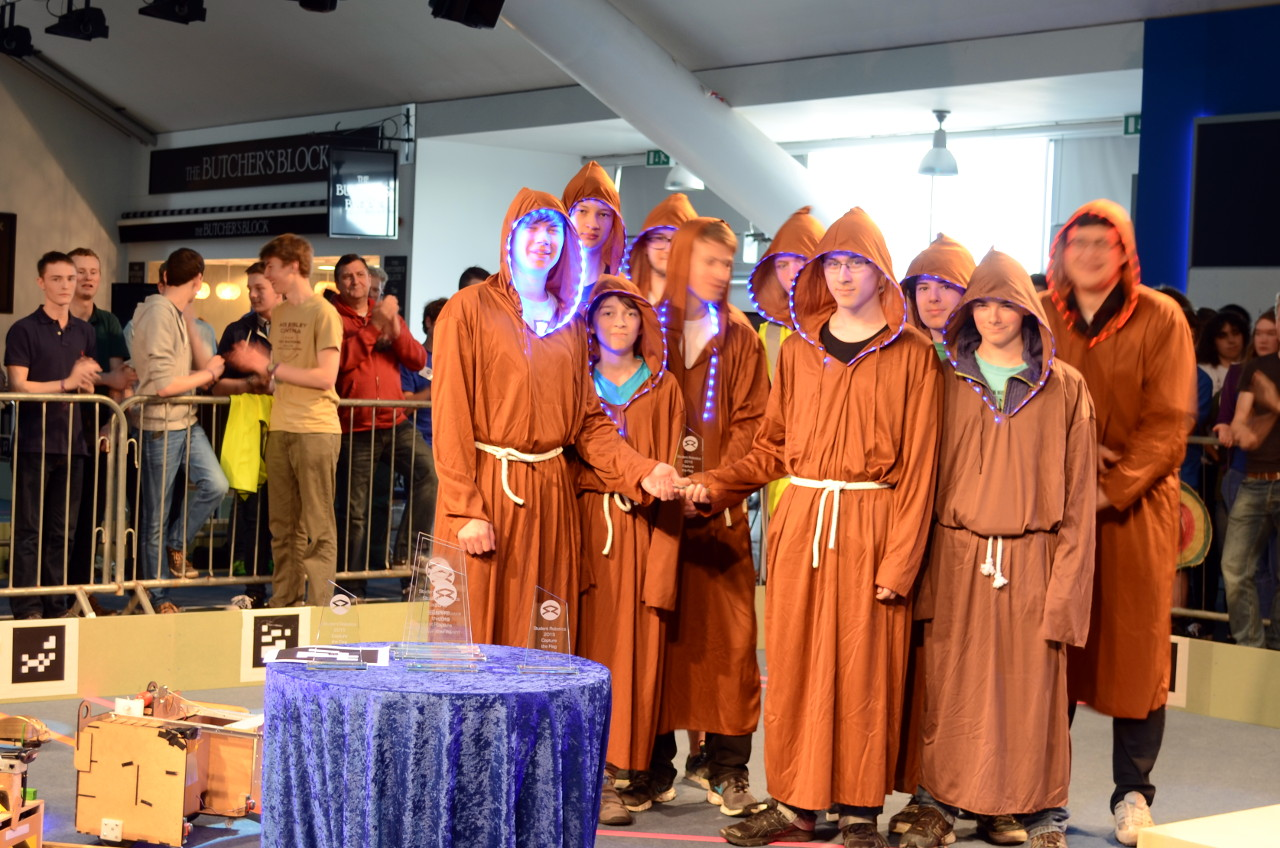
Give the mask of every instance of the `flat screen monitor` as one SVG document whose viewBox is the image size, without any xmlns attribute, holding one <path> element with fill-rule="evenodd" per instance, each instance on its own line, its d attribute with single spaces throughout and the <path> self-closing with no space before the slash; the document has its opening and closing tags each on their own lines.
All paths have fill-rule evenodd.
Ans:
<svg viewBox="0 0 1280 848">
<path fill-rule="evenodd" d="M 349 150 L 331 148 L 329 153 L 330 163 L 329 194 L 329 236 L 337 238 L 370 238 L 397 239 L 398 205 L 397 167 L 398 154 L 394 151 Z"/>
<path fill-rule="evenodd" d="M 1280 148 L 1280 113 L 1221 116 L 1198 119 L 1195 126 L 1191 222 L 1191 267 L 1280 267 L 1280 253 L 1274 249 L 1280 228 L 1280 170 L 1276 165 L 1276 155 Z"/>
</svg>

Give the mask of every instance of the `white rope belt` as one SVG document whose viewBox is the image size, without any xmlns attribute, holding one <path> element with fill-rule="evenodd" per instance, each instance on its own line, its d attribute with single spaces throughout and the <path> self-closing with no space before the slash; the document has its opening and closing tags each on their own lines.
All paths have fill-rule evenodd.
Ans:
<svg viewBox="0 0 1280 848">
<path fill-rule="evenodd" d="M 606 493 L 602 496 L 603 508 L 607 530 L 607 538 L 602 552 L 602 556 L 609 556 L 614 538 L 614 529 L 610 506 L 611 499 L 616 506 L 624 513 L 631 513 L 633 504 L 630 499 L 617 493 Z"/>
<path fill-rule="evenodd" d="M 848 482 L 836 480 L 816 480 L 792 476 L 789 481 L 794 485 L 801 487 L 822 490 L 818 505 L 818 512 L 814 535 L 812 551 L 812 567 L 816 569 L 819 565 L 821 537 L 828 496 L 832 498 L 832 513 L 829 530 L 827 549 L 834 549 L 836 540 L 839 512 L 840 496 L 842 491 L 883 489 L 892 488 L 887 484 L 867 481 L 859 482 Z"/>
<path fill-rule="evenodd" d="M 503 448 L 476 441 L 476 448 L 499 459 L 501 463 L 501 479 L 504 492 L 514 503 L 521 506 L 525 505 L 525 500 L 517 496 L 509 486 L 508 468 L 511 460 L 527 463 L 537 463 L 552 459 L 563 453 L 563 447 L 557 447 L 548 452 L 536 454 L 521 452 L 511 448 Z"/>
<path fill-rule="evenodd" d="M 987 542 L 986 558 L 980 567 L 980 574 L 993 577 L 992 584 L 993 588 L 999 589 L 1008 584 L 1009 580 L 1004 576 L 1002 568 L 1003 564 L 1003 537 L 988 537 Z M 994 561 L 992 556 L 993 542 L 995 543 L 995 556 Z"/>
</svg>

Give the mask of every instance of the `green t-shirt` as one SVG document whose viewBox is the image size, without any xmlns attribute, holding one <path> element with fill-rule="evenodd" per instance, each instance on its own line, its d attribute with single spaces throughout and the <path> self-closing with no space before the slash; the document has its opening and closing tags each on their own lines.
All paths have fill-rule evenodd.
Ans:
<svg viewBox="0 0 1280 848">
<path fill-rule="evenodd" d="M 1009 379 L 1025 370 L 1026 365 L 1021 363 L 1017 365 L 1008 367 L 998 366 L 989 363 L 980 356 L 975 354 L 978 366 L 987 385 L 994 395 L 998 407 L 1003 409 L 1006 385 Z"/>
<path fill-rule="evenodd" d="M 937 354 L 942 362 L 947 363 L 948 359 L 944 343 L 942 342 L 934 341 L 933 344 Z"/>
</svg>

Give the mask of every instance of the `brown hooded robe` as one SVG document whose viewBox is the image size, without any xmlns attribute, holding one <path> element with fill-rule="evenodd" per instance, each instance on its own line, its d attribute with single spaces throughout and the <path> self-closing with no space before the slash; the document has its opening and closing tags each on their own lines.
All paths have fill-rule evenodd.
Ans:
<svg viewBox="0 0 1280 848">
<path fill-rule="evenodd" d="M 1084 649 L 1069 652 L 1069 687 L 1071 698 L 1085 701 L 1105 715 L 1143 719 L 1166 702 L 1169 684 L 1172 589 L 1180 538 L 1178 473 L 1193 417 L 1195 360 L 1189 328 L 1174 300 L 1142 285 L 1132 223 L 1123 209 L 1111 201 L 1097 199 L 1080 208 L 1059 233 L 1052 246 L 1048 276 L 1050 290 L 1040 295 L 1061 359 L 1080 370 L 1095 402 L 1098 442 L 1121 456 L 1097 477 L 1112 506 L 1098 513 L 1095 576 L 1089 637 Z M 1072 283 L 1066 276 L 1061 253 L 1074 221 L 1089 212 L 1114 224 L 1126 256 L 1119 283 L 1125 296 L 1123 308 L 1091 339 L 1075 327 L 1077 316 L 1069 304 Z"/>
<path fill-rule="evenodd" d="M 645 247 L 646 238 L 654 230 L 663 228 L 672 230 L 671 235 L 682 225 L 697 215 L 687 195 L 680 193 L 674 193 L 669 195 L 653 208 L 645 219 L 642 228 L 632 241 L 625 258 L 624 271 L 627 278 L 633 282 L 644 297 L 648 298 L 652 269 L 649 263 Z M 657 308 L 659 303 L 655 302 L 651 305 Z"/>
<path fill-rule="evenodd" d="M 744 493 L 723 503 L 715 515 L 685 519 L 680 550 L 680 587 L 675 619 L 670 628 L 659 731 L 687 729 L 730 735 L 746 735 L 755 732 L 759 721 L 760 679 L 756 655 L 755 574 Z M 713 469 L 740 459 L 749 450 L 767 401 L 768 381 L 762 348 L 752 329 L 729 317 L 727 300 L 719 304 L 719 327 L 690 368 L 685 367 L 683 336 L 690 260 L 694 244 L 705 227 L 717 219 L 698 218 L 683 224 L 674 237 L 669 264 L 667 298 L 664 302 L 670 369 L 682 384 L 686 412 L 685 425 L 702 438 L 704 469 Z"/>
<path fill-rule="evenodd" d="M 881 232 L 862 209 L 853 209 L 832 226 L 798 276 L 791 300 L 799 331 L 784 343 L 767 410 L 749 456 L 705 476 L 714 509 L 786 474 L 813 480 L 884 483 L 888 488 L 842 491 L 838 500 L 819 489 L 790 485 L 769 525 L 765 653 L 773 659 L 764 716 L 765 760 L 769 794 L 791 806 L 821 810 L 833 803 L 879 807 L 891 789 L 900 736 L 911 609 L 907 599 L 921 564 L 933 500 L 942 385 L 942 370 L 930 342 L 906 323 L 906 301 L 891 274 L 892 265 Z M 887 278 L 880 298 L 887 325 L 850 364 L 828 357 L 818 337 L 837 307 L 827 288 L 822 263 L 830 251 L 850 251 L 871 260 Z M 876 585 L 905 596 L 887 603 L 875 600 Z M 819 547 L 818 567 L 813 566 L 815 538 Z M 836 528 L 833 548 L 827 545 L 833 523 Z"/>
<path fill-rule="evenodd" d="M 435 327 L 433 398 L 434 453 L 439 483 L 435 524 L 437 536 L 456 545 L 456 533 L 472 518 L 492 522 L 497 550 L 479 557 L 466 556 L 474 641 L 526 646 L 536 585 L 562 598 L 569 608 L 571 627 L 576 626 L 579 590 L 581 538 L 574 477 L 565 454 L 538 463 L 509 461 L 508 485 L 525 503 L 519 506 L 504 493 L 502 461 L 476 447 L 477 442 L 534 454 L 572 445 L 580 457 L 607 477 L 607 485 L 631 498 L 647 500 L 639 485 L 656 464 L 626 446 L 601 408 L 588 374 L 585 324 L 577 311 L 580 272 L 578 243 L 557 198 L 522 188 L 509 207 L 502 231 L 500 273 L 451 297 Z M 537 209 L 551 209 L 562 218 L 564 242 L 560 258 L 547 277 L 547 291 L 557 299 L 556 325 L 541 337 L 523 322 L 520 297 L 512 284 L 509 243 L 519 221 Z"/>
<path fill-rule="evenodd" d="M 925 715 L 923 725 L 923 784 L 940 801 L 980 814 L 1019 814 L 1067 805 L 1072 761 L 1067 709 L 1067 645 L 1082 646 L 1088 631 L 1094 553 L 1096 437 L 1091 397 L 1078 371 L 1053 357 L 1053 338 L 1028 274 L 1014 259 L 992 250 L 974 272 L 967 291 L 946 327 L 947 351 L 953 371 L 946 379 L 933 534 L 915 614 L 925 626 Z M 1002 409 L 998 408 L 976 362 L 981 338 L 971 316 L 975 300 L 996 298 L 1030 312 L 1022 327 L 1026 370 L 1008 380 Z"/>
<path fill-rule="evenodd" d="M 596 473 L 583 469 L 578 502 L 583 524 L 584 567 L 577 653 L 609 667 L 612 677 L 612 706 L 607 762 L 625 770 L 648 768 L 657 726 L 665 648 L 667 615 L 676 606 L 681 510 L 679 502 L 633 505 L 625 512 Z M 614 295 L 629 295 L 640 307 L 642 318 L 640 351 L 652 375 L 621 407 L 599 401 L 628 443 L 644 456 L 669 463 L 674 462 L 684 423 L 684 404 L 679 382 L 666 370 L 665 340 L 654 309 L 639 295 L 633 284 L 619 277 L 605 276 L 593 287 L 592 304 Z M 595 341 L 592 335 L 589 340 L 595 360 Z"/>
<path fill-rule="evenodd" d="M 604 273 L 619 274 L 626 245 L 625 224 L 622 217 L 620 196 L 611 178 L 597 162 L 591 160 L 567 184 L 562 195 L 562 206 L 571 217 L 574 205 L 583 200 L 590 199 L 604 203 L 613 210 L 614 217 L 608 242 L 602 249 Z M 587 281 L 588 292 L 595 281 Z"/>
<path fill-rule="evenodd" d="M 940 232 L 932 243 L 914 258 L 908 268 L 902 284 L 908 303 L 910 322 L 929 336 L 929 331 L 920 318 L 915 300 L 914 289 L 918 277 L 925 275 L 941 278 L 964 291 L 976 266 L 973 256 L 962 244 Z"/>
</svg>

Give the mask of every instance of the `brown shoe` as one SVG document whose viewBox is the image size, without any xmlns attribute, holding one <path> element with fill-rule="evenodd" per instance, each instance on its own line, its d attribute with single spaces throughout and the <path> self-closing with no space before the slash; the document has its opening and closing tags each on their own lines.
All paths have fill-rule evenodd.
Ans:
<svg viewBox="0 0 1280 848">
<path fill-rule="evenodd" d="M 889 821 L 889 832 L 899 834 L 906 833 L 915 822 L 922 808 L 919 804 L 909 803 L 897 813 L 892 816 Z"/>
<path fill-rule="evenodd" d="M 108 609 L 102 605 L 95 595 L 89 593 L 88 598 L 88 603 L 91 610 L 95 616 L 112 616 L 117 614 L 117 610 Z"/>
<path fill-rule="evenodd" d="M 748 773 L 744 770 L 724 774 L 708 789 L 706 797 L 708 803 L 719 806 L 721 814 L 735 817 L 749 815 L 760 810 L 762 805 L 750 791 Z"/>
<path fill-rule="evenodd" d="M 182 610 L 177 605 L 169 601 L 165 601 L 158 606 L 156 611 L 160 614 L 175 614 L 180 612 Z"/>
<path fill-rule="evenodd" d="M 179 578 L 188 579 L 199 577 L 200 573 L 191 561 L 185 557 L 181 550 L 167 548 L 169 568 L 172 575 Z"/>
<path fill-rule="evenodd" d="M 923 804 L 915 822 L 901 837 L 899 844 L 902 848 L 936 848 L 953 843 L 956 838 L 951 824 L 938 808 Z"/>
<path fill-rule="evenodd" d="M 1032 837 L 1029 848 L 1069 848 L 1065 835 L 1058 831 L 1048 831 L 1039 833 Z"/>
<path fill-rule="evenodd" d="M 862 822 L 844 826 L 841 830 L 844 848 L 888 848 L 888 844 L 884 837 L 878 830 L 876 824 L 868 822 Z"/>
<path fill-rule="evenodd" d="M 1005 814 L 992 816 L 982 815 L 977 816 L 977 834 L 991 843 L 999 845 L 1013 845 L 1025 843 L 1028 838 L 1027 830 L 1014 816 Z"/>
<path fill-rule="evenodd" d="M 632 812 L 640 812 L 650 809 L 654 804 L 669 801 L 675 798 L 676 790 L 670 782 L 660 786 L 655 784 L 654 779 L 650 772 L 644 771 L 635 771 L 627 788 L 619 790 L 619 796 L 626 809 Z"/>
<path fill-rule="evenodd" d="M 806 842 L 814 840 L 813 821 L 803 819 L 797 815 L 790 819 L 780 808 L 776 801 L 769 801 L 764 808 L 737 823 L 722 828 L 720 832 L 722 837 L 731 844 L 741 846 L 763 846 L 777 841 L 798 842 Z M 801 825 L 805 823 L 810 824 L 807 829 Z"/>
<path fill-rule="evenodd" d="M 615 784 L 614 776 L 606 772 L 603 783 L 600 808 L 598 819 L 600 824 L 610 826 L 626 826 L 634 823 L 634 818 L 631 813 L 622 802 Z"/>
</svg>

